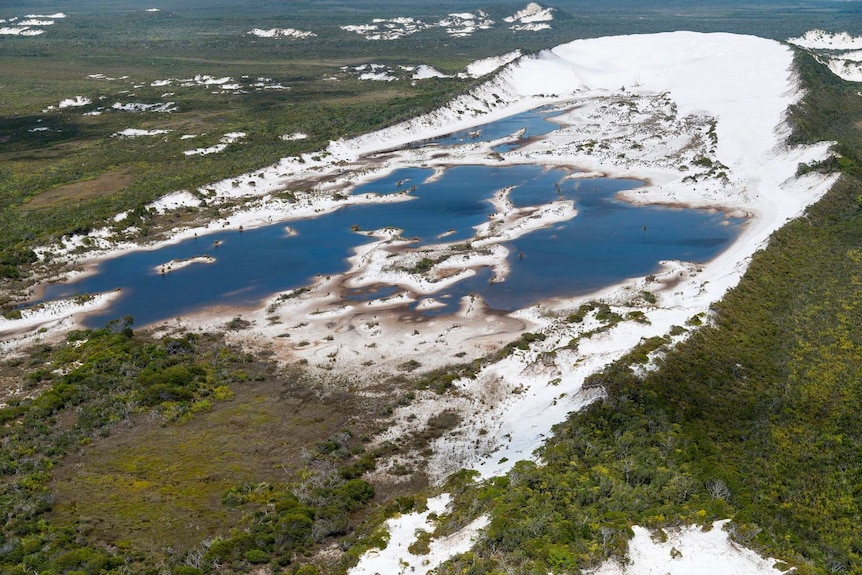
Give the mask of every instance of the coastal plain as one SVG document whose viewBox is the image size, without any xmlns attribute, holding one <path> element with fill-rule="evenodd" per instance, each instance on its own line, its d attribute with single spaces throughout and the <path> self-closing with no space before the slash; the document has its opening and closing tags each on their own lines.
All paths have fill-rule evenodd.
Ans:
<svg viewBox="0 0 862 575">
<path fill-rule="evenodd" d="M 451 229 L 420 245 L 399 226 L 349 230 L 364 237 L 341 271 L 321 273 L 307 283 L 241 304 L 214 301 L 143 326 L 149 338 L 165 341 L 221 332 L 225 345 L 265 357 L 279 370 L 298 370 L 332 388 L 341 385 L 371 406 L 403 393 L 411 398 L 390 408 L 384 424 L 364 425 L 363 449 L 379 454 L 361 477 L 387 493 L 411 493 L 418 481 L 428 493 L 427 508 L 390 517 L 383 545 L 354 557 L 348 573 L 427 572 L 471 549 L 491 520 L 484 513 L 435 538 L 435 516 L 457 513 L 449 481 L 463 472 L 489 482 L 517 471 L 518 461 L 529 460 L 570 414 L 606 397 L 603 387 L 589 384 L 590 379 L 650 341 L 662 340 L 638 369 L 646 373 L 658 369 L 663 357 L 708 321 L 714 305 L 741 281 L 754 255 L 768 246 L 772 234 L 822 198 L 839 179 L 835 172 L 799 169 L 830 162 L 832 142 L 792 143 L 788 114 L 804 97 L 796 76 L 793 49 L 779 42 L 749 35 L 679 31 L 580 39 L 528 53 L 506 52 L 462 66 L 463 92 L 448 86 L 444 103 L 375 130 L 321 142 L 305 124 L 281 130 L 280 141 L 303 151 L 245 171 L 159 195 L 138 208 L 115 212 L 107 221 L 34 247 L 36 277 L 57 284 L 99 275 L 101 264 L 138 252 L 158 253 L 183 242 L 200 241 L 208 253 L 180 259 L 166 257 L 145 271 L 165 279 L 220 265 L 217 247 L 265 226 L 281 225 L 283 234 L 301 239 L 297 222 L 320 221 L 341 210 L 412 202 L 415 187 L 430 186 L 465 166 L 500 169 L 536 166 L 565 174 L 556 186 L 588 186 L 593 177 L 638 181 L 616 197 L 631 205 L 694 209 L 717 214 L 736 230 L 727 246 L 709 261 L 665 260 L 647 274 L 626 278 L 586 293 L 559 293 L 514 309 L 495 309 L 477 292 L 452 296 L 445 290 L 485 273 L 490 284 L 504 285 L 514 272 L 512 243 L 542 230 L 579 223 L 578 201 L 561 196 L 525 206 L 513 201 L 518 186 L 500 187 L 488 201 L 486 220 L 468 229 Z M 8 358 L 24 357 L 34 345 L 52 345 L 84 329 L 87 314 L 108 312 L 123 292 L 108 291 L 20 306 L 0 320 L 0 348 Z M 187 157 L 217 156 L 256 138 L 247 132 L 222 130 L 198 144 L 198 134 L 158 122 L 112 132 L 118 142 L 163 139 Z M 339 81 L 382 82 L 454 81 L 460 72 L 355 63 L 339 67 Z M 149 88 L 218 90 L 224 95 L 251 89 L 290 92 L 277 79 L 198 75 L 151 81 Z M 127 99 L 107 107 L 84 95 L 58 101 L 57 109 L 82 108 L 96 115 L 116 113 L 172 114 L 177 111 L 166 95 L 157 105 Z M 342 31 L 364 35 L 363 42 L 388 42 L 434 29 L 418 20 L 392 18 Z M 481 128 L 539 108 L 551 113 L 552 130 L 536 135 L 520 130 L 485 139 Z M 531 4 L 504 20 L 511 31 L 544 33 L 555 25 L 555 9 Z M 741 549 L 710 560 L 714 569 L 774 572 L 770 562 Z M 728 540 L 725 535 L 702 536 L 684 529 L 670 535 L 692 558 Z M 450 14 L 448 36 L 491 30 L 491 14 Z M 317 41 L 314 32 L 297 28 L 255 28 L 248 34 L 263 41 Z M 651 549 L 641 528 L 634 527 L 630 558 L 651 566 L 673 551 Z M 403 179 L 387 194 L 363 190 L 415 168 L 431 173 L 422 180 Z M 444 389 L 412 388 L 412 377 L 449 371 Z M 159 226 L 153 238 L 136 236 L 149 217 Z M 22 387 L 5 397 L 17 403 L 34 395 Z M 258 563 L 252 548 L 239 561 L 245 570 Z M 402 439 L 426 434 L 416 450 L 400 444 Z M 457 142 L 434 143 L 455 131 L 469 134 Z M 428 553 L 406 551 L 430 539 Z M 690 572 L 682 560 L 670 572 Z M 599 572 L 618 573 L 607 563 Z M 69 514 L 68 500 L 57 503 Z M 66 469 L 63 481 L 76 481 Z"/>
</svg>

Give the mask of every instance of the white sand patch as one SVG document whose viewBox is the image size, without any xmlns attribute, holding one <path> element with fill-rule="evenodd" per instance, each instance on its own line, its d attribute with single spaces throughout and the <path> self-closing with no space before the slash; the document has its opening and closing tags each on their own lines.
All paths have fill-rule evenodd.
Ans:
<svg viewBox="0 0 862 575">
<path fill-rule="evenodd" d="M 411 80 L 422 80 L 432 78 L 446 78 L 451 77 L 428 65 L 410 66 L 401 65 L 396 67 L 392 67 L 384 64 L 368 63 L 355 66 L 342 66 L 341 70 L 346 73 L 355 75 L 361 80 L 385 81 L 389 82 L 406 78 L 404 73 L 407 72 Z"/>
<path fill-rule="evenodd" d="M 542 22 L 538 23 L 516 24 L 509 27 L 515 31 L 538 31 L 552 28 L 549 24 Z"/>
<path fill-rule="evenodd" d="M 247 34 L 263 38 L 285 38 L 304 39 L 317 37 L 316 33 L 309 31 L 304 31 L 291 28 L 278 28 L 266 29 L 254 28 Z"/>
<path fill-rule="evenodd" d="M 428 65 L 418 65 L 413 71 L 412 78 L 417 80 L 433 78 L 444 78 L 451 77 Z"/>
<path fill-rule="evenodd" d="M 170 133 L 170 130 L 153 129 L 149 130 L 129 128 L 121 131 L 115 132 L 111 137 L 135 138 L 137 137 L 161 135 Z"/>
<path fill-rule="evenodd" d="M 470 37 L 477 31 L 491 29 L 495 23 L 484 10 L 478 10 L 477 12 L 451 13 L 445 18 L 439 21 L 436 25 L 445 29 L 447 34 L 453 37 Z"/>
<path fill-rule="evenodd" d="M 195 264 L 210 264 L 215 263 L 216 259 L 214 257 L 207 255 L 202 256 L 198 256 L 177 260 L 178 259 L 173 259 L 168 262 L 153 267 L 154 273 L 165 275 L 182 269 Z"/>
<path fill-rule="evenodd" d="M 365 80 L 380 81 L 389 82 L 397 80 L 396 77 L 386 72 L 366 72 L 359 75 L 359 80 Z"/>
<path fill-rule="evenodd" d="M 538 23 L 553 21 L 553 8 L 546 8 L 535 2 L 530 2 L 525 8 L 517 12 L 512 16 L 504 18 L 505 22 L 513 24 L 510 28 L 514 30 L 538 30 L 551 27 L 545 23 L 544 27 L 534 26 L 529 26 Z"/>
<path fill-rule="evenodd" d="M 160 103 L 154 103 L 150 104 L 135 102 L 127 103 L 115 102 L 111 108 L 117 111 L 138 113 L 143 112 L 170 113 L 178 110 L 174 102 Z"/>
<path fill-rule="evenodd" d="M 394 40 L 408 36 L 432 26 L 420 20 L 409 17 L 399 17 L 390 19 L 374 19 L 371 24 L 351 25 L 341 26 L 341 29 L 349 32 L 353 32 L 363 36 L 368 40 Z"/>
<path fill-rule="evenodd" d="M 187 150 L 183 152 L 185 156 L 200 155 L 206 155 L 223 152 L 230 144 L 238 142 L 247 135 L 243 132 L 233 132 L 224 135 L 216 145 L 204 148 L 199 148 L 191 150 Z"/>
<path fill-rule="evenodd" d="M 783 572 L 774 567 L 776 560 L 762 557 L 756 553 L 733 542 L 724 528 L 728 521 L 718 521 L 711 525 L 711 529 L 706 531 L 696 526 L 667 531 L 667 542 L 655 541 L 648 530 L 637 526 L 633 528 L 634 536 L 629 543 L 629 562 L 625 566 L 615 562 L 607 562 L 598 569 L 590 572 L 594 575 L 751 575 L 777 575 Z"/>
<path fill-rule="evenodd" d="M 425 310 L 435 309 L 446 306 L 446 304 L 434 298 L 431 297 L 427 297 L 420 300 L 416 305 L 416 309 L 420 311 Z"/>
<path fill-rule="evenodd" d="M 0 35 L 30 36 L 35 36 L 43 34 L 45 30 L 33 29 L 28 27 L 16 26 L 6 27 L 0 27 Z"/>
<path fill-rule="evenodd" d="M 497 70 L 503 66 L 519 58 L 522 54 L 520 50 L 516 50 L 499 56 L 491 57 L 475 61 L 467 66 L 464 72 L 458 76 L 474 78 L 479 78 L 489 74 Z"/>
<path fill-rule="evenodd" d="M 189 79 L 180 80 L 184 86 L 193 86 L 191 85 L 206 86 L 221 85 L 233 82 L 232 77 L 221 77 L 217 78 L 210 75 L 197 75 Z"/>
<path fill-rule="evenodd" d="M 11 24 L 8 26 L 0 26 L 0 35 L 31 37 L 41 35 L 45 33 L 44 27 L 55 25 L 55 20 L 67 17 L 63 12 L 51 15 L 35 14 L 30 14 L 23 18 L 17 16 L 6 19 L 0 19 L 0 24 Z"/>
<path fill-rule="evenodd" d="M 166 195 L 151 203 L 145 207 L 154 209 L 159 213 L 164 213 L 168 211 L 175 210 L 181 207 L 198 207 L 201 202 L 200 198 L 189 192 L 183 190 Z"/>
<path fill-rule="evenodd" d="M 74 107 L 79 107 L 88 105 L 92 103 L 92 101 L 90 98 L 82 96 L 76 96 L 69 99 L 64 99 L 59 102 L 57 107 L 61 109 L 65 108 Z"/>
<path fill-rule="evenodd" d="M 306 139 L 310 136 L 303 132 L 293 132 L 295 133 L 281 135 L 281 139 L 284 141 L 297 141 Z"/>
<path fill-rule="evenodd" d="M 419 533 L 430 533 L 434 531 L 434 520 L 430 517 L 432 513 L 438 516 L 444 513 L 452 498 L 447 494 L 428 499 L 428 509 L 422 513 L 412 512 L 386 521 L 390 536 L 386 548 L 382 550 L 372 550 L 364 554 L 357 565 L 348 572 L 352 575 L 408 575 L 427 575 L 449 558 L 457 554 L 466 552 L 471 548 L 480 530 L 486 526 L 488 521 L 485 517 L 475 520 L 456 533 L 447 537 L 432 540 L 428 554 L 417 555 L 409 552 L 408 548 L 416 541 Z"/>
<path fill-rule="evenodd" d="M 265 77 L 258 77 L 255 82 L 250 85 L 257 90 L 290 90 L 291 88 L 287 86 L 282 85 L 281 83 L 277 82 L 271 78 Z"/>
<path fill-rule="evenodd" d="M 821 29 L 816 29 L 806 32 L 802 37 L 788 39 L 789 43 L 805 48 L 819 50 L 823 49 L 830 50 L 843 50 L 862 49 L 862 36 L 855 37 L 845 32 L 835 33 L 831 33 Z"/>
<path fill-rule="evenodd" d="M 286 90 L 291 89 L 270 78 L 260 77 L 252 81 L 248 76 L 244 76 L 238 81 L 230 77 L 216 77 L 205 74 L 198 74 L 193 77 L 185 78 L 168 78 L 151 81 L 149 85 L 153 87 L 176 86 L 188 88 L 198 87 L 203 88 L 216 88 L 221 91 L 211 93 L 244 93 L 248 90 L 254 89 L 255 91 L 266 90 Z M 171 97 L 174 93 L 170 92 L 162 95 L 162 98 Z"/>
</svg>

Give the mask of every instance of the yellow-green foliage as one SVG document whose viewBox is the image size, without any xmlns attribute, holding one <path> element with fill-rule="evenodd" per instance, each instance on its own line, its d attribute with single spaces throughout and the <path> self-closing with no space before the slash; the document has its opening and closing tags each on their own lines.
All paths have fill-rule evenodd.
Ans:
<svg viewBox="0 0 862 575">
<path fill-rule="evenodd" d="M 103 559 L 61 535 L 68 528 L 99 535 L 120 545 L 152 550 L 171 545 L 192 545 L 200 540 L 199 529 L 212 531 L 214 523 L 222 524 L 233 511 L 220 508 L 220 493 L 244 474 L 253 473 L 221 440 L 226 437 L 239 442 L 225 421 L 223 429 L 204 428 L 208 433 L 192 433 L 181 440 L 166 423 L 181 419 L 194 429 L 194 415 L 209 412 L 232 394 L 221 382 L 227 370 L 211 357 L 210 348 L 219 349 L 218 339 L 192 335 L 155 341 L 137 337 L 130 328 L 131 318 L 124 318 L 103 329 L 70 332 L 67 344 L 35 348 L 28 366 L 36 381 L 49 387 L 32 400 L 14 401 L 0 412 L 4 448 L 0 462 L 0 508 L 11 552 L 0 558 L 0 566 L 14 566 L 28 554 L 24 536 L 39 542 L 39 551 L 28 560 L 30 565 L 46 570 L 54 564 L 91 569 Z M 87 462 L 57 470 L 56 464 L 76 445 Z M 95 441 L 114 432 L 118 443 Z M 52 510 L 53 523 L 45 523 L 45 513 Z M 135 428 L 136 433 L 121 433 Z"/>
</svg>

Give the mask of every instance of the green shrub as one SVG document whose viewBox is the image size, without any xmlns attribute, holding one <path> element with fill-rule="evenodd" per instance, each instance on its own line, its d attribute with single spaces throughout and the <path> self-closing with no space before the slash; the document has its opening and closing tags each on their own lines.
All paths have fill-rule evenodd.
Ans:
<svg viewBox="0 0 862 575">
<path fill-rule="evenodd" d="M 259 549 L 252 549 L 245 552 L 244 559 L 248 562 L 252 564 L 260 564 L 265 563 L 269 561 L 269 555 L 265 552 Z"/>
</svg>

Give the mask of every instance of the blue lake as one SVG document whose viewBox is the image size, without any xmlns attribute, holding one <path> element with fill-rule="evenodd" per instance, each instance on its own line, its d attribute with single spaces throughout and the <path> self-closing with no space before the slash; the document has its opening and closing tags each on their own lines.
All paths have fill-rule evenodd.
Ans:
<svg viewBox="0 0 862 575">
<path fill-rule="evenodd" d="M 560 127 L 549 120 L 561 112 L 551 108 L 538 108 L 469 129 L 461 130 L 439 138 L 420 141 L 410 145 L 409 147 L 444 146 L 477 142 L 485 142 L 504 137 L 524 129 L 524 133 L 520 136 L 521 140 L 532 137 L 546 134 Z M 503 152 L 518 148 L 518 142 L 496 146 L 493 151 Z"/>
<path fill-rule="evenodd" d="M 670 259 L 705 261 L 717 255 L 737 234 L 742 221 L 706 211 L 633 206 L 614 199 L 616 192 L 641 184 L 634 180 L 594 179 L 564 179 L 568 172 L 527 165 L 503 167 L 481 166 L 454 166 L 433 182 L 425 182 L 433 173 L 431 169 L 407 168 L 357 188 L 354 193 L 376 192 L 383 195 L 409 190 L 413 200 L 392 204 L 349 206 L 319 218 L 288 222 L 297 235 L 287 235 L 284 223 L 242 232 L 232 231 L 208 235 L 154 251 L 137 252 L 101 263 L 97 274 L 72 284 L 49 285 L 42 301 L 121 288 L 122 296 L 108 309 L 88 317 L 87 324 L 95 327 L 121 315 L 132 315 L 140 325 L 214 306 L 253 306 L 271 294 L 312 284 L 316 277 L 341 273 L 348 269 L 346 258 L 369 238 L 351 231 L 396 227 L 403 230 L 403 237 L 416 239 L 416 245 L 468 240 L 493 211 L 489 199 L 501 188 L 514 186 L 509 198 L 517 207 L 539 205 L 563 198 L 574 200 L 579 213 L 574 220 L 529 234 L 508 244 L 511 272 L 505 282 L 491 284 L 492 271 L 483 268 L 474 276 L 436 295 L 447 307 L 423 312 L 428 315 L 454 312 L 461 296 L 476 292 L 495 310 L 515 310 L 549 297 L 578 295 L 657 270 L 659 260 Z M 541 108 L 411 146 L 446 146 L 468 142 L 490 141 L 524 129 L 520 142 L 497 146 L 498 152 L 517 148 L 527 138 L 545 134 L 558 127 L 551 120 L 558 110 Z M 214 264 L 195 264 L 164 276 L 153 269 L 160 264 L 201 255 L 216 257 Z M 391 286 L 375 286 L 370 289 L 346 291 L 344 298 L 357 301 L 390 295 L 398 290 Z"/>
<path fill-rule="evenodd" d="M 139 326 L 212 306 L 252 306 L 274 293 L 312 284 L 316 276 L 337 274 L 348 270 L 346 258 L 368 238 L 351 229 L 371 230 L 389 226 L 403 229 L 403 237 L 418 238 L 417 244 L 447 242 L 471 239 L 475 226 L 485 222 L 494 209 L 488 200 L 502 187 L 516 186 L 509 196 L 516 206 L 539 205 L 560 198 L 573 199 L 580 214 L 570 221 L 528 234 L 508 244 L 512 271 L 505 282 L 490 284 L 491 272 L 487 269 L 436 296 L 449 305 L 425 314 L 439 314 L 455 310 L 460 296 L 472 293 L 482 295 L 493 309 L 512 311 L 549 297 L 584 294 L 633 276 L 645 275 L 656 270 L 661 259 L 705 261 L 717 255 L 735 238 L 743 221 L 700 210 L 638 207 L 614 199 L 615 192 L 641 184 L 637 181 L 608 179 L 564 179 L 568 172 L 527 165 L 507 167 L 463 166 L 450 168 L 437 180 L 425 183 L 432 169 L 407 168 L 357 188 L 356 193 L 392 194 L 416 186 L 408 202 L 346 207 L 320 218 L 287 222 L 242 232 L 228 231 L 195 238 L 154 251 L 135 252 L 101 263 L 96 274 L 74 283 L 49 285 L 42 300 L 122 288 L 122 296 L 108 309 L 87 318 L 86 324 L 95 327 L 128 313 Z M 167 261 L 209 254 L 217 259 L 213 264 L 196 264 L 163 276 L 152 269 Z M 377 286 L 371 290 L 351 290 L 344 297 L 359 301 L 394 293 L 392 286 Z M 284 231 L 287 224 L 298 233 L 292 236 Z"/>
<path fill-rule="evenodd" d="M 745 220 L 703 210 L 635 206 L 613 198 L 616 191 L 633 187 L 634 182 L 625 180 L 587 179 L 561 182 L 559 194 L 574 201 L 579 214 L 572 220 L 522 236 L 508 244 L 510 273 L 504 282 L 490 284 L 491 272 L 486 271 L 460 283 L 447 292 L 455 299 L 473 292 L 481 294 L 492 309 L 513 310 L 549 297 L 580 295 L 617 283 L 626 278 L 644 276 L 658 270 L 658 261 L 670 259 L 704 262 L 718 255 L 738 234 Z M 550 201 L 551 192 L 523 187 L 513 190 L 510 197 L 521 205 Z"/>
</svg>

